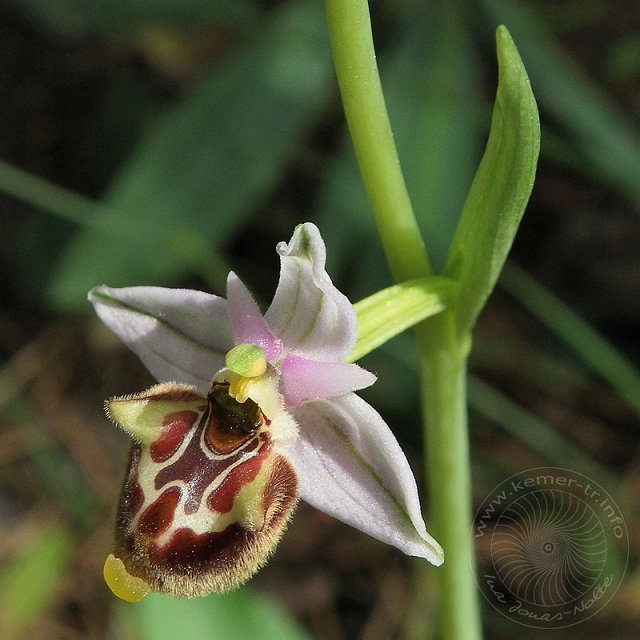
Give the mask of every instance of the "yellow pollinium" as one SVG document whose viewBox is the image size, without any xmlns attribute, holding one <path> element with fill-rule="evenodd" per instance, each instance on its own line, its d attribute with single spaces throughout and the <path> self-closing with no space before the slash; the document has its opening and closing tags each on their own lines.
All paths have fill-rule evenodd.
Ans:
<svg viewBox="0 0 640 640">
<path fill-rule="evenodd" d="M 228 373 L 225 377 L 229 383 L 229 395 L 241 403 L 245 402 L 249 396 L 249 389 L 250 385 L 264 375 L 267 369 L 267 362 L 265 354 L 260 348 L 255 345 L 246 343 L 238 345 L 227 352 L 225 359 L 225 363 Z"/>
<path fill-rule="evenodd" d="M 232 376 L 229 382 L 229 395 L 239 403 L 243 403 L 249 398 L 249 387 L 253 379 L 240 376 Z"/>
<path fill-rule="evenodd" d="M 125 567 L 123 561 L 111 554 L 107 558 L 103 570 L 103 574 L 105 581 L 113 593 L 118 597 L 128 602 L 138 602 L 151 592 L 149 585 L 143 580 L 130 574 Z"/>
</svg>

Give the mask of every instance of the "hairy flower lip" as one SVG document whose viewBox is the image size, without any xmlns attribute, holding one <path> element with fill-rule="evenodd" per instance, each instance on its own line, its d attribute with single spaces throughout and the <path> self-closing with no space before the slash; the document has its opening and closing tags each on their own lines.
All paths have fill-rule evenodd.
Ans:
<svg viewBox="0 0 640 640">
<path fill-rule="evenodd" d="M 294 424 L 285 411 L 267 421 L 259 406 L 247 399 L 241 403 L 228 394 L 230 384 L 214 379 L 210 393 L 203 397 L 194 387 L 164 382 L 142 393 L 110 400 L 108 406 L 110 415 L 119 426 L 133 435 L 135 439 L 118 509 L 115 552 L 107 558 L 104 570 L 105 579 L 115 595 L 129 601 L 137 601 L 153 590 L 181 597 L 193 597 L 236 588 L 252 576 L 268 560 L 285 529 L 298 500 L 298 481 L 293 465 L 272 434 Z"/>
<path fill-rule="evenodd" d="M 152 287 L 110 288 L 102 285 L 88 294 L 100 318 L 135 352 L 158 380 L 175 380 L 181 385 L 192 385 L 205 396 L 214 374 L 216 380 L 238 374 L 225 367 L 225 356 L 238 346 L 248 345 L 249 363 L 258 362 L 256 373 L 262 370 L 255 347 L 265 355 L 264 373 L 252 377 L 252 367 L 241 371 L 249 374 L 236 391 L 256 401 L 265 415 L 290 426 L 282 429 L 282 438 L 274 431 L 273 447 L 290 461 L 298 476 L 300 497 L 315 506 L 410 555 L 418 556 L 440 565 L 443 559 L 442 549 L 427 532 L 421 515 L 416 483 L 408 463 L 389 427 L 375 410 L 353 392 L 373 384 L 375 376 L 356 365 L 344 363 L 357 338 L 356 314 L 349 300 L 336 289 L 325 270 L 326 250 L 318 229 L 309 222 L 297 227 L 290 242 L 276 246 L 281 263 L 280 279 L 272 302 L 264 316 L 240 279 L 231 272 L 227 282 L 227 300 L 199 292 Z M 246 366 L 232 357 L 231 367 Z"/>
</svg>

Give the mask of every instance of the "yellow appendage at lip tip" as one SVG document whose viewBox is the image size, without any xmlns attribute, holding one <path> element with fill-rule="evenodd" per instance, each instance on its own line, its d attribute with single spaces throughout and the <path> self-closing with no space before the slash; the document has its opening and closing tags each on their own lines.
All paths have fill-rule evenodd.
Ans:
<svg viewBox="0 0 640 640">
<path fill-rule="evenodd" d="M 138 602 L 151 592 L 149 585 L 143 580 L 132 575 L 127 571 L 122 560 L 111 554 L 107 558 L 103 570 L 103 574 L 105 581 L 114 595 L 128 602 Z"/>
</svg>

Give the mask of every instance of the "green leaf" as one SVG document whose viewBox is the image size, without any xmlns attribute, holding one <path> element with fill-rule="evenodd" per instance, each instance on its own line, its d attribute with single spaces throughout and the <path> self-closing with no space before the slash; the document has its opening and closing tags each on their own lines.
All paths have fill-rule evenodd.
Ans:
<svg viewBox="0 0 640 640">
<path fill-rule="evenodd" d="M 496 34 L 499 66 L 499 80 L 490 133 L 486 149 L 467 198 L 451 248 L 445 274 L 460 281 L 461 287 L 457 313 L 457 325 L 460 335 L 470 331 L 495 284 L 512 243 L 532 189 L 539 149 L 539 122 L 537 108 L 524 67 L 513 42 L 505 27 L 499 27 Z"/>
<path fill-rule="evenodd" d="M 105 281 L 114 286 L 167 283 L 178 278 L 193 265 L 192 255 L 203 255 L 203 243 L 216 253 L 276 186 L 294 153 L 301 133 L 316 119 L 330 77 L 331 65 L 321 5 L 314 2 L 288 3 L 273 13 L 254 39 L 229 56 L 174 108 L 159 121 L 112 184 L 107 195 L 107 206 L 129 217 L 131 226 L 120 221 L 114 232 L 124 239 L 118 243 L 90 230 L 79 233 L 57 266 L 49 293 L 55 303 L 67 307 L 84 304 L 87 289 Z M 126 237 L 152 237 L 143 250 L 128 241 Z"/>
<path fill-rule="evenodd" d="M 404 282 L 384 289 L 354 304 L 358 320 L 358 339 L 348 358 L 349 363 L 357 360 L 402 332 L 425 319 L 442 311 L 454 303 L 459 287 L 455 281 L 441 276 L 430 276 L 430 277 Z"/>
<path fill-rule="evenodd" d="M 586 72 L 577 65 L 572 57 L 559 46 L 535 12 L 524 3 L 511 0 L 481 0 L 491 19 L 507 23 L 515 37 L 534 83 L 540 104 L 561 126 L 565 138 L 569 137 L 574 161 L 569 161 L 571 168 L 587 173 L 619 190 L 634 202 L 636 209 L 640 209 L 640 136 L 637 124 L 600 88 L 591 80 Z M 548 145 L 543 144 L 543 152 L 551 151 Z"/>
<path fill-rule="evenodd" d="M 5 640 L 24 637 L 31 626 L 53 601 L 58 593 L 63 574 L 66 569 L 71 550 L 71 540 L 66 530 L 60 525 L 52 525 L 42 529 L 37 537 L 26 544 L 17 556 L 4 565 L 0 573 L 0 636 Z"/>
<path fill-rule="evenodd" d="M 223 594 L 190 600 L 180 600 L 157 594 L 152 594 L 133 608 L 133 613 L 140 633 L 137 637 L 141 640 L 226 640 L 233 638 L 245 640 L 305 640 L 307 637 L 274 602 L 252 589 L 246 587 L 239 590 Z"/>
</svg>

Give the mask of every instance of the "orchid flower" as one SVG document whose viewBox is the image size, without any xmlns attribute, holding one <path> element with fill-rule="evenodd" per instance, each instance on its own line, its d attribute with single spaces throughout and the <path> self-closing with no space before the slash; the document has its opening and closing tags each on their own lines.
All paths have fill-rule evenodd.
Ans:
<svg viewBox="0 0 640 640">
<path fill-rule="evenodd" d="M 272 302 L 264 316 L 242 281 L 232 272 L 227 279 L 227 299 L 193 290 L 150 287 L 96 288 L 88 295 L 101 320 L 136 353 L 160 383 L 139 394 L 111 399 L 106 404 L 108 416 L 134 439 L 118 511 L 115 549 L 105 562 L 104 577 L 115 595 L 136 602 L 152 590 L 187 598 L 235 588 L 252 576 L 273 552 L 300 497 L 313 506 L 406 553 L 440 565 L 443 550 L 427 532 L 421 513 L 415 480 L 401 448 L 380 414 L 354 392 L 373 384 L 376 376 L 346 361 L 357 339 L 357 318 L 352 304 L 333 284 L 325 270 L 326 249 L 319 231 L 311 222 L 297 227 L 289 244 L 281 241 L 276 249 L 281 261 L 280 280 Z"/>
</svg>

